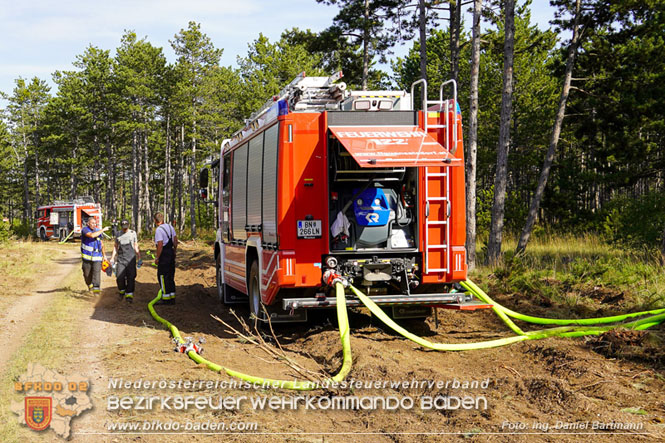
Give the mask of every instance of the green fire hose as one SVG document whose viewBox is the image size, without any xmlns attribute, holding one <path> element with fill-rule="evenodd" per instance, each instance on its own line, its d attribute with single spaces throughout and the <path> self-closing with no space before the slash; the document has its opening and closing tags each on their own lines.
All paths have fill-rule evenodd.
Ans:
<svg viewBox="0 0 665 443">
<path fill-rule="evenodd" d="M 578 320 L 559 320 L 527 316 L 511 311 L 496 303 L 472 282 L 467 281 L 461 284 L 485 303 L 493 304 L 493 310 L 518 336 L 473 343 L 434 343 L 410 333 L 396 323 L 377 305 L 367 296 L 351 285 L 351 290 L 366 307 L 385 324 L 396 332 L 408 339 L 429 349 L 444 351 L 458 351 L 480 349 L 502 346 L 520 341 L 541 339 L 554 336 L 567 337 L 576 337 L 590 335 L 598 335 L 619 327 L 642 330 L 659 324 L 665 321 L 665 309 L 634 313 L 618 316 L 579 320 L 585 322 L 585 326 L 568 326 L 525 332 L 518 328 L 508 317 L 514 315 L 521 320 L 536 323 L 529 320 L 536 320 L 542 324 L 575 324 Z M 653 314 L 657 314 L 638 320 L 630 322 L 604 326 L 589 326 L 587 325 L 615 322 L 639 315 Z"/>
<path fill-rule="evenodd" d="M 516 335 L 514 336 L 472 343 L 433 343 L 408 331 L 396 323 L 375 303 L 367 296 L 351 285 L 351 290 L 372 313 L 389 327 L 406 338 L 426 348 L 439 351 L 461 351 L 492 348 L 527 340 L 533 340 L 556 336 L 561 337 L 575 337 L 600 334 L 619 327 L 641 330 L 660 324 L 665 321 L 665 309 L 659 309 L 615 316 L 590 319 L 551 319 L 524 315 L 506 308 L 495 302 L 481 289 L 468 279 L 467 281 L 460 284 L 484 303 L 491 304 L 494 311 Z M 187 355 L 196 363 L 205 365 L 212 370 L 253 383 L 301 391 L 319 389 L 322 384 L 312 381 L 292 381 L 269 379 L 245 374 L 209 361 L 199 355 L 196 350 L 188 350 Z M 345 290 L 342 283 L 336 282 L 335 286 L 338 322 L 343 354 L 343 363 L 338 373 L 327 381 L 339 382 L 345 379 L 351 369 L 352 361 L 350 342 L 350 331 L 347 312 Z M 147 306 L 153 318 L 168 328 L 179 345 L 186 344 L 176 326 L 159 316 L 154 309 L 154 304 L 162 297 L 161 289 L 157 295 Z M 550 325 L 566 325 L 548 329 L 523 332 L 509 317 L 532 323 Z M 590 326 L 608 323 L 615 323 L 632 317 L 655 314 L 635 321 L 603 326 Z"/>
<path fill-rule="evenodd" d="M 545 325 L 593 325 L 619 322 L 630 318 L 642 316 L 650 314 L 658 314 L 665 313 L 665 308 L 606 317 L 579 319 L 556 319 L 536 317 L 521 314 L 504 307 L 493 300 L 480 288 L 470 280 L 465 281 L 459 284 L 466 289 L 483 302 L 493 305 L 495 312 L 499 311 L 510 317 L 530 323 Z"/>
</svg>

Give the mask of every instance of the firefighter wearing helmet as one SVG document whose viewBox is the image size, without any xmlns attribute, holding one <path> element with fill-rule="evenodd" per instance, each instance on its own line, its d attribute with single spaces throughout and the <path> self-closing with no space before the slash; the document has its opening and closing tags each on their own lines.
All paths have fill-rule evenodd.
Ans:
<svg viewBox="0 0 665 443">
<path fill-rule="evenodd" d="M 127 302 L 132 303 L 133 299 L 137 269 L 137 263 L 140 268 L 141 263 L 140 254 L 136 232 L 129 228 L 129 221 L 123 220 L 121 223 L 121 230 L 116 233 L 114 248 L 111 259 L 111 263 L 115 263 L 116 267 L 116 279 L 120 299 L 124 298 Z"/>
<path fill-rule="evenodd" d="M 86 285 L 88 289 L 93 291 L 93 294 L 98 295 L 101 291 L 100 287 L 101 281 L 100 275 L 103 261 L 105 261 L 105 252 L 103 243 L 100 237 L 109 227 L 101 229 L 97 226 L 98 223 L 96 218 L 92 216 L 88 218 L 87 225 L 81 231 L 81 242 L 82 270 Z"/>
</svg>

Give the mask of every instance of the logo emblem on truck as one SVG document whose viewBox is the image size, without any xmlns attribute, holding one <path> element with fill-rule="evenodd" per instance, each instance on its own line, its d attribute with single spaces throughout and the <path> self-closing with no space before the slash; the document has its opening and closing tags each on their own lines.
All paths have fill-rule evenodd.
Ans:
<svg viewBox="0 0 665 443">
<path fill-rule="evenodd" d="M 378 213 L 367 213 L 365 217 L 368 222 L 373 223 L 378 223 L 379 221 L 379 217 L 380 217 Z"/>
</svg>

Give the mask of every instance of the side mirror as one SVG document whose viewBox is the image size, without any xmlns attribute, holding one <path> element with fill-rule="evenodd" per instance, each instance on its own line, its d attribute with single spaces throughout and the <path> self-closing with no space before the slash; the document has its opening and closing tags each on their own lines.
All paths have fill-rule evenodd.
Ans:
<svg viewBox="0 0 665 443">
<path fill-rule="evenodd" d="M 209 172 L 208 168 L 204 168 L 200 170 L 199 182 L 200 188 L 206 188 L 208 187 L 209 177 Z"/>
</svg>

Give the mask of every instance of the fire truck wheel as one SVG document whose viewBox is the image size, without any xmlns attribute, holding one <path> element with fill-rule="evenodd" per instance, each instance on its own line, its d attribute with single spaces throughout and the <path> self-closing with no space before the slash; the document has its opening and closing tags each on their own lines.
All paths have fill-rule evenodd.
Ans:
<svg viewBox="0 0 665 443">
<path fill-rule="evenodd" d="M 253 260 L 250 270 L 248 286 L 249 297 L 250 319 L 253 319 L 255 323 L 264 319 L 265 315 L 261 299 L 260 288 L 260 277 L 258 260 Z"/>
<path fill-rule="evenodd" d="M 40 239 L 43 241 L 47 241 L 48 239 L 46 232 L 47 231 L 43 228 L 41 228 L 40 231 Z"/>
</svg>

